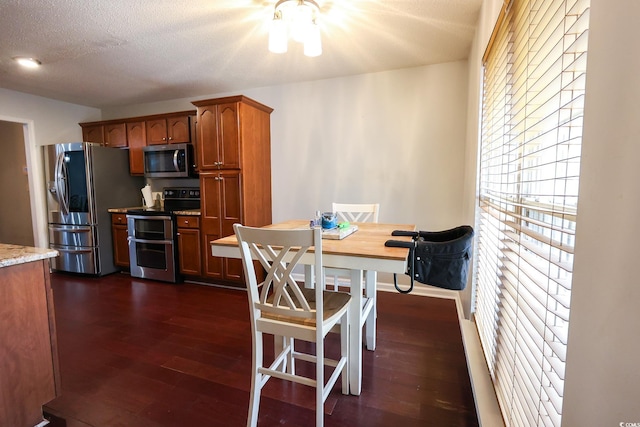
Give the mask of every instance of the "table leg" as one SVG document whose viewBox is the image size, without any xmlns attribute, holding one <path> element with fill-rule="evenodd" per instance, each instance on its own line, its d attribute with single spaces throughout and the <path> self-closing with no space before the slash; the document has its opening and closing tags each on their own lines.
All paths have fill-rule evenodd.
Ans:
<svg viewBox="0 0 640 427">
<path fill-rule="evenodd" d="M 314 270 L 311 265 L 304 265 L 304 273 L 305 279 L 304 284 L 305 288 L 314 288 Z"/>
<path fill-rule="evenodd" d="M 366 331 L 366 345 L 367 349 L 372 351 L 375 350 L 376 344 L 376 333 L 377 311 L 377 295 L 376 291 L 377 273 L 376 271 L 365 271 L 365 297 L 371 301 L 372 306 L 365 321 Z"/>
<path fill-rule="evenodd" d="M 352 297 L 349 316 L 350 317 L 349 340 L 349 370 L 350 372 L 349 377 L 350 393 L 353 395 L 360 395 L 362 382 L 362 303 L 363 297 L 362 293 L 363 279 L 362 270 L 351 270 L 351 295 Z"/>
</svg>

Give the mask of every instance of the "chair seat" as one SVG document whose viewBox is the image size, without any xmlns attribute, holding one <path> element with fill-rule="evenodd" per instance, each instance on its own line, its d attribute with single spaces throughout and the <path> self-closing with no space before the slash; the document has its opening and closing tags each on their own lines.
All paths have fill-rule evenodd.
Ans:
<svg viewBox="0 0 640 427">
<path fill-rule="evenodd" d="M 328 291 L 323 291 L 323 320 L 326 321 L 342 311 L 347 309 L 351 299 L 350 294 L 344 292 Z M 263 311 L 262 318 L 287 322 L 310 326 L 315 326 L 316 322 L 314 317 L 307 318 L 303 317 L 289 316 L 271 313 Z M 313 311 L 316 307 L 315 302 L 315 289 L 301 289 Z M 266 299 L 268 304 L 273 302 L 273 295 Z"/>
</svg>

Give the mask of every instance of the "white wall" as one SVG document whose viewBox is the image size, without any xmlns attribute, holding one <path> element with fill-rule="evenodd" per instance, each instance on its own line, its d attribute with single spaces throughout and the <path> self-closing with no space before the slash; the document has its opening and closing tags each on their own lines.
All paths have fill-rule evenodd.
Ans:
<svg viewBox="0 0 640 427">
<path fill-rule="evenodd" d="M 25 148 L 29 181 L 29 190 L 34 196 L 31 200 L 31 212 L 34 217 L 34 240 L 36 246 L 47 247 L 47 217 L 42 150 L 40 146 L 63 142 L 80 141 L 82 136 L 78 123 L 82 122 L 100 120 L 101 116 L 100 110 L 53 100 L 8 90 L 0 89 L 0 120 L 10 122 L 23 123 L 25 141 L 16 141 L 16 143 L 24 144 Z M 17 186 L 14 191 L 22 191 Z M 11 198 L 10 193 L 4 197 Z"/>
<path fill-rule="evenodd" d="M 33 122 L 34 140 L 38 146 L 47 145 L 64 142 L 80 141 L 82 136 L 81 129 L 78 123 L 92 121 L 101 120 L 101 113 L 99 109 L 72 104 L 0 88 L 0 116 L 3 120 L 12 121 L 8 119 L 14 117 L 14 121 Z"/>
<path fill-rule="evenodd" d="M 459 61 L 450 63 L 341 78 L 247 90 L 240 93 L 274 108 L 271 118 L 273 203 L 273 221 L 293 218 L 310 219 L 316 210 L 329 210 L 332 202 L 381 202 L 380 220 L 385 222 L 414 223 L 421 229 L 441 229 L 458 225 L 462 222 L 462 189 L 464 185 L 464 155 L 467 91 L 467 62 Z M 192 98 L 168 102 L 133 106 L 103 111 L 103 118 L 116 118 L 190 109 Z M 204 99 L 232 94 L 226 93 L 197 98 Z"/>
<path fill-rule="evenodd" d="M 640 171 L 636 163 L 640 156 L 640 57 L 638 53 L 640 34 L 637 18 L 640 14 L 640 2 L 623 0 L 591 0 L 588 64 L 579 202 L 563 413 L 563 426 L 617 426 L 623 423 L 640 423 L 640 370 L 638 366 L 640 351 L 640 282 L 635 266 L 638 258 L 636 250 L 640 229 L 638 214 L 640 210 Z M 480 61 L 503 0 L 484 0 L 473 52 L 470 57 L 469 132 L 467 144 L 471 154 L 476 139 L 470 133 L 478 127 L 477 113 L 470 113 L 479 103 L 479 94 L 474 88 L 481 78 Z M 468 176 L 475 176 L 476 159 L 469 153 L 466 166 Z M 471 189 L 465 188 L 466 202 L 471 202 Z"/>
<path fill-rule="evenodd" d="M 273 221 L 295 218 L 311 218 L 316 210 L 330 210 L 332 202 L 379 202 L 381 206 L 380 222 L 415 224 L 422 230 L 440 230 L 471 222 L 474 216 L 465 218 L 462 213 L 464 180 L 467 90 L 467 61 L 449 63 L 340 78 L 247 90 L 240 93 L 225 93 L 200 97 L 206 99 L 221 96 L 242 94 L 274 108 L 271 119 Z M 192 98 L 103 110 L 103 119 L 118 118 L 192 109 Z M 380 281 L 392 282 L 392 277 L 380 275 Z M 399 278 L 402 284 L 408 283 L 408 276 Z"/>
</svg>

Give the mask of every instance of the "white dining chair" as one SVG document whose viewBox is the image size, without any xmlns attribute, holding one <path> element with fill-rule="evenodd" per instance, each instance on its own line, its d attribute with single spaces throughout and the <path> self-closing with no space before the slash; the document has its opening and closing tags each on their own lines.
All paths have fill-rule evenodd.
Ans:
<svg viewBox="0 0 640 427">
<path fill-rule="evenodd" d="M 274 377 L 316 387 L 316 426 L 322 426 L 324 419 L 324 403 L 339 376 L 342 375 L 342 394 L 349 394 L 348 356 L 349 304 L 352 297 L 347 293 L 324 290 L 324 277 L 322 273 L 322 240 L 320 228 L 291 230 L 255 228 L 233 224 L 241 252 L 246 280 L 250 311 L 253 347 L 250 401 L 247 427 L 257 426 L 261 390 L 270 378 Z M 307 288 L 292 279 L 292 273 L 302 256 L 314 247 L 313 266 L 317 280 L 313 289 Z M 264 367 L 263 334 L 270 334 L 282 338 L 282 348 L 268 367 Z M 329 331 L 339 323 L 340 337 L 340 358 L 330 359 L 326 357 L 324 340 Z M 315 378 L 295 373 L 295 359 L 316 363 Z M 315 354 L 308 354 L 294 349 L 294 339 L 315 343 Z M 259 284 L 253 260 L 258 260 L 266 272 L 266 278 Z M 328 366 L 328 378 L 325 383 L 325 370 Z"/>
<path fill-rule="evenodd" d="M 377 300 L 375 288 L 375 284 L 377 280 L 377 271 L 365 271 L 365 289 L 363 290 L 368 301 L 371 301 L 367 307 L 368 313 L 363 318 L 366 326 L 365 337 L 365 342 L 368 350 L 375 350 L 376 342 L 376 324 L 377 310 L 376 306 Z M 366 222 L 377 223 L 379 215 L 379 203 L 364 204 L 340 203 L 332 202 L 332 210 L 337 216 L 339 222 L 343 221 L 352 222 Z M 339 286 L 350 286 L 350 277 L 351 271 L 347 269 L 329 268 L 324 268 L 325 277 L 332 277 L 333 290 L 339 290 Z"/>
<path fill-rule="evenodd" d="M 338 215 L 338 221 L 359 222 L 369 222 L 378 223 L 379 207 L 379 203 L 371 204 L 354 204 L 338 203 L 334 202 L 332 205 L 332 211 Z"/>
</svg>

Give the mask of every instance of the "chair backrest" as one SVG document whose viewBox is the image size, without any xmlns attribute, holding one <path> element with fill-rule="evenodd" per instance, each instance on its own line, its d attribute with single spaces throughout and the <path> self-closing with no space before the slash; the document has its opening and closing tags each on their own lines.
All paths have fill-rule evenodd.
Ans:
<svg viewBox="0 0 640 427">
<path fill-rule="evenodd" d="M 333 212 L 337 213 L 338 220 L 352 222 L 371 222 L 376 223 L 378 222 L 379 204 L 351 204 L 337 203 L 333 202 Z"/>
<path fill-rule="evenodd" d="M 256 228 L 233 224 L 240 248 L 248 287 L 249 301 L 251 308 L 252 321 L 257 320 L 264 313 L 270 313 L 275 316 L 289 316 L 304 319 L 315 319 L 319 325 L 322 321 L 322 291 L 324 287 L 324 278 L 322 273 L 322 236 L 320 228 L 291 230 Z M 303 285 L 296 282 L 292 277 L 292 272 L 303 256 L 308 253 L 310 248 L 314 248 L 313 260 L 316 282 L 313 300 L 303 292 Z M 262 283 L 258 284 L 253 260 L 258 260 L 266 271 L 266 278 Z"/>
</svg>

